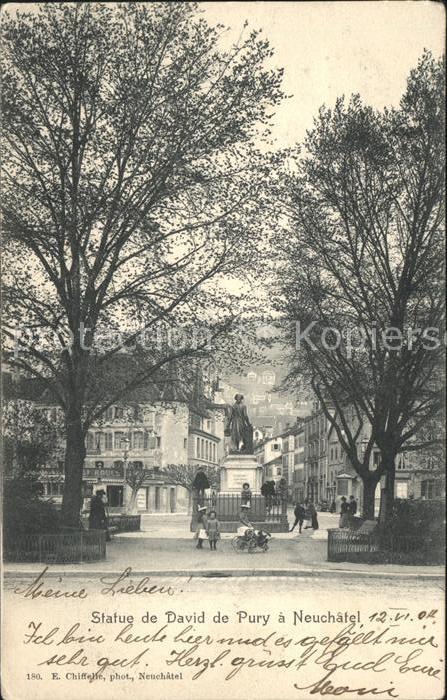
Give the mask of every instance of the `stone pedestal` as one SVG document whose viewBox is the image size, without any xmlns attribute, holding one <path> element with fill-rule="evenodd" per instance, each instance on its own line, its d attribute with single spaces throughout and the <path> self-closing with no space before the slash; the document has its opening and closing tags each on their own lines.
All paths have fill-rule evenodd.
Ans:
<svg viewBox="0 0 447 700">
<path fill-rule="evenodd" d="M 200 502 L 195 497 L 191 522 L 191 531 L 194 531 L 197 526 L 198 505 L 206 505 L 208 513 L 212 508 L 216 511 L 222 532 L 236 532 L 239 525 L 242 509 L 241 487 L 246 481 L 249 485 L 252 495 L 249 509 L 243 511 L 255 528 L 266 530 L 270 532 L 288 532 L 287 502 L 285 501 L 270 505 L 266 502 L 266 498 L 260 494 L 262 483 L 262 468 L 252 454 L 228 454 L 222 465 L 220 473 L 220 491 L 212 497 L 207 497 Z"/>
<path fill-rule="evenodd" d="M 220 493 L 241 493 L 243 483 L 249 483 L 252 494 L 259 494 L 262 483 L 262 468 L 255 459 L 254 455 L 242 454 L 228 454 L 222 465 L 220 473 Z"/>
</svg>

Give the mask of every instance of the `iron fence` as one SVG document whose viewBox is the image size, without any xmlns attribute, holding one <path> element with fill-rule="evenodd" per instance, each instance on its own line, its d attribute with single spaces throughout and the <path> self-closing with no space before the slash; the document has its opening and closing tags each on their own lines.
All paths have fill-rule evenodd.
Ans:
<svg viewBox="0 0 447 700">
<path fill-rule="evenodd" d="M 86 531 L 80 530 L 55 534 L 29 534 L 5 538 L 4 545 L 4 560 L 11 562 L 67 563 L 91 562 L 106 559 L 106 538 L 105 531 L 99 530 Z"/>
<path fill-rule="evenodd" d="M 115 532 L 130 532 L 139 531 L 141 528 L 141 515 L 112 514 L 110 514 L 108 518 L 108 522 L 109 528 Z"/>
<path fill-rule="evenodd" d="M 241 512 L 244 501 L 240 494 L 224 493 L 218 493 L 212 496 L 206 496 L 194 495 L 193 500 L 193 515 L 197 513 L 199 506 L 205 506 L 208 512 L 211 510 L 215 510 L 218 519 L 223 522 L 238 520 Z M 278 523 L 287 520 L 287 499 L 278 497 L 257 495 L 252 495 L 249 503 L 250 507 L 246 511 L 247 517 L 254 522 Z"/>
<path fill-rule="evenodd" d="M 411 565 L 444 564 L 445 556 L 445 544 L 439 540 L 421 535 L 396 535 L 392 532 L 382 532 L 378 530 L 369 533 L 340 529 L 329 529 L 328 534 L 328 561 L 337 562 L 342 561 L 364 563 L 389 563 Z"/>
</svg>

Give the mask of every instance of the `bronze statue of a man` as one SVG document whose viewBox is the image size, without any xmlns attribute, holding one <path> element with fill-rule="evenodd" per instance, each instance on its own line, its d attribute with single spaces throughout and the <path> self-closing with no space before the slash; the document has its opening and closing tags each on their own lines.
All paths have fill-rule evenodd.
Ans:
<svg viewBox="0 0 447 700">
<path fill-rule="evenodd" d="M 231 445 L 230 452 L 236 452 L 248 454 L 252 454 L 253 450 L 253 428 L 249 420 L 246 407 L 243 401 L 244 397 L 240 394 L 236 394 L 234 404 L 228 409 L 227 416 L 227 422 L 225 432 L 226 435 L 231 437 Z"/>
</svg>

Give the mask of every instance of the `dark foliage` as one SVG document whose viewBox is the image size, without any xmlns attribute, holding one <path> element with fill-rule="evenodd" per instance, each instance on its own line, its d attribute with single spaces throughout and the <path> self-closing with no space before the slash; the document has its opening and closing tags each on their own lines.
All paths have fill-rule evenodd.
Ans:
<svg viewBox="0 0 447 700">
<path fill-rule="evenodd" d="M 428 501 L 405 499 L 395 499 L 392 517 L 388 527 L 395 536 L 408 536 L 421 537 L 424 539 L 437 538 L 444 539 L 445 527 L 445 503 L 442 501 L 426 500 Z"/>
<path fill-rule="evenodd" d="M 29 472 L 18 477 L 5 482 L 4 493 L 3 509 L 4 517 L 4 537 L 9 539 L 26 534 L 50 534 L 59 532 L 59 515 L 53 502 L 42 500 L 42 484 L 38 481 L 36 472 Z"/>
</svg>

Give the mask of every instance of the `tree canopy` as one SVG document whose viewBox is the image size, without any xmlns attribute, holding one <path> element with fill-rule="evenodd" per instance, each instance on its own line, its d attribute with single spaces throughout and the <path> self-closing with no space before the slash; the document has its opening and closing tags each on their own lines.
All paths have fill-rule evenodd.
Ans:
<svg viewBox="0 0 447 700">
<path fill-rule="evenodd" d="M 225 50 L 219 45 L 223 26 L 209 27 L 194 2 L 109 4 L 69 3 L 40 4 L 32 14 L 19 11 L 4 19 L 2 64 L 3 170 L 2 204 L 5 247 L 4 313 L 10 345 L 9 361 L 28 373 L 45 380 L 67 416 L 66 485 L 63 510 L 74 523 L 79 504 L 85 430 L 109 403 L 144 382 L 173 359 L 201 354 L 204 342 L 179 347 L 157 336 L 162 322 L 171 330 L 186 328 L 188 337 L 205 325 L 213 338 L 226 331 L 245 303 L 221 283 L 229 274 L 248 279 L 263 251 L 262 240 L 268 221 L 264 182 L 278 158 L 258 151 L 253 139 L 266 140 L 273 107 L 282 99 L 281 72 L 264 67 L 273 50 L 256 32 L 243 33 L 239 42 Z M 121 375 L 110 360 L 124 351 L 131 348 L 132 360 Z"/>
<path fill-rule="evenodd" d="M 306 153 L 287 182 L 288 197 L 285 202 L 289 224 L 281 242 L 283 265 L 279 271 L 280 280 L 277 306 L 288 320 L 296 322 L 288 337 L 295 345 L 289 382 L 305 381 L 311 386 L 350 461 L 363 480 L 371 508 L 378 479 L 386 473 L 390 499 L 394 490 L 394 458 L 440 410 L 444 402 L 441 383 L 442 343 L 444 327 L 443 247 L 444 215 L 444 139 L 443 63 L 426 52 L 410 75 L 399 107 L 379 112 L 364 104 L 357 94 L 348 101 L 340 97 L 333 109 L 322 107 L 305 144 Z M 374 444 L 380 448 L 382 459 L 376 469 L 371 469 L 370 459 Z M 360 449 L 366 423 L 370 426 L 367 443 Z"/>
</svg>

